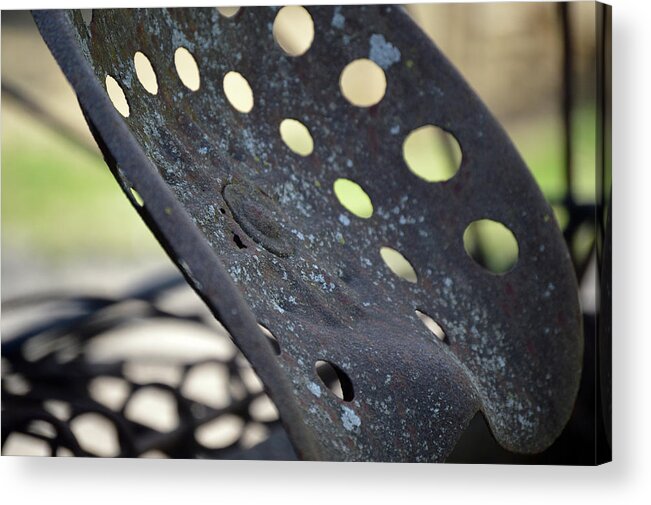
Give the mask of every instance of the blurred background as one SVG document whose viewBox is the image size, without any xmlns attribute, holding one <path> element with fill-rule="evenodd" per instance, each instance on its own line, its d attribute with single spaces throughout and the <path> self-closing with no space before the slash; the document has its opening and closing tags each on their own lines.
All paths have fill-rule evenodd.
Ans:
<svg viewBox="0 0 651 505">
<path fill-rule="evenodd" d="M 272 404 L 265 398 L 259 381 L 193 292 L 189 290 L 110 174 L 89 132 L 74 95 L 39 34 L 29 12 L 2 11 L 2 340 L 28 334 L 40 318 L 62 318 L 81 313 L 87 315 L 110 307 L 118 311 L 109 335 L 85 349 L 85 358 L 95 363 L 119 363 L 118 371 L 93 372 L 87 383 L 93 401 L 130 418 L 150 439 L 132 454 L 160 457 L 247 457 L 244 451 L 264 444 L 255 457 L 273 457 L 273 449 L 291 455 Z M 595 310 L 594 222 L 572 221 L 567 201 L 580 208 L 595 205 L 596 52 L 594 3 L 575 2 L 564 12 L 554 3 L 422 4 L 407 6 L 408 12 L 457 67 L 507 131 L 552 206 L 569 242 L 581 282 L 581 301 L 585 311 Z M 101 455 L 125 455 L 114 426 L 96 413 L 85 413 L 63 400 L 45 405 L 50 417 L 7 437 L 3 420 L 3 454 L 52 454 L 51 436 L 58 419 L 69 423 L 85 452 Z M 172 406 L 181 390 L 189 409 L 207 416 L 197 446 L 183 454 L 167 451 L 155 442 L 155 434 L 175 431 L 181 414 Z M 13 369 L 3 357 L 3 394 L 22 395 L 36 387 L 25 374 Z M 541 462 L 531 458 L 510 456 L 487 441 L 482 461 Z M 30 360 L 37 360 L 49 352 L 74 355 L 71 342 L 42 350 L 35 345 Z M 92 296 L 96 304 L 69 307 L 72 294 Z M 566 454 L 577 448 L 567 448 L 549 457 L 553 462 L 579 462 Z M 223 423 L 224 405 L 241 402 L 230 423 Z M 476 439 L 488 440 L 481 419 L 472 424 Z M 464 441 L 451 460 L 464 461 Z M 569 436 L 591 438 L 579 428 Z M 124 309 L 124 301 L 136 302 L 137 308 Z M 60 449 L 53 453 L 66 456 L 72 452 Z M 161 285 L 151 285 L 151 279 L 164 279 Z M 178 335 L 184 335 L 184 346 L 178 347 Z M 569 162 L 573 177 L 566 175 Z"/>
</svg>

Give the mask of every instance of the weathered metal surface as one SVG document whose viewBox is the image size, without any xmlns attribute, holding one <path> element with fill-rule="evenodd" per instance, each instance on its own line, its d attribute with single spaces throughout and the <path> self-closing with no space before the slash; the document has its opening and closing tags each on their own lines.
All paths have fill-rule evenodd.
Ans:
<svg viewBox="0 0 651 505">
<path fill-rule="evenodd" d="M 352 6 L 308 8 L 315 25 L 314 43 L 303 57 L 288 57 L 273 40 L 274 8 L 243 8 L 234 18 L 222 18 L 215 9 L 98 10 L 88 30 L 79 14 L 56 11 L 34 13 L 41 33 L 70 81 L 109 164 L 124 189 L 134 186 L 145 201 L 141 214 L 171 256 L 253 364 L 275 402 L 298 455 L 307 459 L 398 461 L 442 461 L 476 412 L 481 409 L 499 443 L 516 452 L 536 452 L 553 443 L 570 415 L 579 381 L 582 343 L 576 283 L 569 256 L 551 210 L 505 133 L 450 63 L 397 6 Z M 455 135 L 464 155 L 459 172 L 447 182 L 428 184 L 409 172 L 402 158 L 402 143 L 410 130 L 432 123 Z M 519 259 L 512 271 L 500 276 L 485 272 L 464 252 L 463 233 L 469 222 L 486 217 L 505 223 L 518 239 Z M 339 73 L 351 60 L 370 57 L 385 69 L 387 92 L 378 106 L 354 108 L 339 92 Z M 333 193 L 333 182 L 341 176 L 361 184 L 375 205 L 371 219 L 358 219 L 341 207 Z M 248 115 L 229 106 L 220 83 L 231 69 L 244 75 L 253 89 L 255 105 Z M 305 158 L 284 146 L 277 129 L 284 118 L 297 118 L 311 130 L 315 151 Z M 318 360 L 328 360 L 347 374 L 355 390 L 352 402 L 340 400 L 324 387 L 314 369 Z M 174 51 L 182 45 L 192 53 L 200 68 L 201 88 L 193 92 L 182 85 L 174 66 Z M 396 248 L 408 258 L 419 276 L 416 285 L 402 281 L 382 263 L 381 246 Z M 136 79 L 132 56 L 139 50 L 149 56 L 158 78 L 159 94 L 150 96 Z M 108 73 L 124 88 L 131 112 L 125 120 L 114 110 L 102 85 Z M 416 308 L 433 317 L 447 332 L 446 342 L 439 341 L 418 320 Z M 281 355 L 276 357 L 256 322 L 268 327 L 280 341 Z"/>
</svg>

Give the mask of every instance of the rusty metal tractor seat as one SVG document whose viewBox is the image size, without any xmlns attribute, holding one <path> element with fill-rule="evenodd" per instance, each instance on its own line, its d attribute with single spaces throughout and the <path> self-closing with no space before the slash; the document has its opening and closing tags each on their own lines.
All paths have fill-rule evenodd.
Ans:
<svg viewBox="0 0 651 505">
<path fill-rule="evenodd" d="M 313 34 L 306 48 L 283 47 L 276 31 L 278 8 L 243 8 L 230 18 L 211 8 L 96 10 L 87 24 L 79 11 L 40 11 L 33 13 L 42 35 L 74 89 L 90 127 L 118 183 L 167 252 L 255 368 L 276 405 L 297 455 L 310 460 L 443 461 L 474 415 L 481 410 L 499 444 L 515 452 L 537 452 L 551 445 L 570 417 L 579 382 L 582 351 L 581 321 L 574 270 L 553 213 L 507 135 L 460 75 L 400 6 L 307 7 L 305 13 Z M 402 153 L 409 135 L 424 126 L 440 128 L 460 147 L 461 160 L 450 177 L 428 178 L 412 170 Z M 517 242 L 517 263 L 506 271 L 494 272 L 471 257 L 464 246 L 464 235 L 472 224 L 485 219 L 503 224 Z M 357 99 L 343 88 L 360 64 L 383 81 L 378 97 Z M 295 125 L 308 143 L 293 150 L 282 125 Z M 154 78 L 147 83 L 136 69 L 136 58 Z M 240 83 L 240 98 L 228 93 L 229 81 Z M 259 323 L 271 332 L 280 346 L 275 350 Z M 117 110 L 106 92 L 118 94 Z M 184 59 L 191 74 L 179 74 Z"/>
</svg>

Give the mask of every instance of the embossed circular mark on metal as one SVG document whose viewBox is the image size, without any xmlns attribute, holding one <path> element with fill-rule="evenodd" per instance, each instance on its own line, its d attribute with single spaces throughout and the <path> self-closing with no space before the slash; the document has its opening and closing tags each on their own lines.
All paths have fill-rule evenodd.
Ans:
<svg viewBox="0 0 651 505">
<path fill-rule="evenodd" d="M 259 188 L 246 182 L 234 182 L 224 187 L 223 196 L 237 223 L 250 238 L 270 252 L 281 257 L 288 257 L 296 251 L 296 243 L 292 235 L 285 227 L 286 218 L 274 201 Z"/>
</svg>

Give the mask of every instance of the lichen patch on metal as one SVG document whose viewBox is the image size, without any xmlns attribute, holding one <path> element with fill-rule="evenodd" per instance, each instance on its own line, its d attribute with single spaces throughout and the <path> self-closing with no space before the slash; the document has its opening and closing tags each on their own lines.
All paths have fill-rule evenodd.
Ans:
<svg viewBox="0 0 651 505">
<path fill-rule="evenodd" d="M 322 392 L 320 386 L 317 384 L 313 382 L 308 382 L 307 387 L 312 394 L 318 398 L 321 397 Z"/>
<path fill-rule="evenodd" d="M 341 419 L 344 429 L 350 431 L 361 426 L 361 421 L 360 419 L 353 410 L 346 406 L 342 406 L 341 409 L 342 410 Z"/>
<path fill-rule="evenodd" d="M 400 50 L 392 44 L 386 40 L 382 34 L 372 34 L 369 41 L 370 46 L 369 53 L 369 58 L 381 67 L 386 70 L 392 65 L 399 62 L 401 57 Z"/>
</svg>

